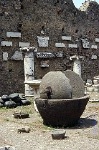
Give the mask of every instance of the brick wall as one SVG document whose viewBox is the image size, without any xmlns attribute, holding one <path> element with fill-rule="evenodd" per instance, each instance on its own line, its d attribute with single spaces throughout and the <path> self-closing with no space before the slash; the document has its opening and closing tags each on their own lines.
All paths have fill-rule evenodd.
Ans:
<svg viewBox="0 0 99 150">
<path fill-rule="evenodd" d="M 62 0 L 61 2 L 57 0 L 20 0 L 16 1 L 12 0 L 0 0 L 0 18 L 1 22 L 0 29 L 0 39 L 1 43 L 0 50 L 0 84 L 1 86 L 0 91 L 0 95 L 4 94 L 8 94 L 12 92 L 24 92 L 24 65 L 22 59 L 16 60 L 11 59 L 15 52 L 19 51 L 19 42 L 31 43 L 29 45 L 37 48 L 37 52 L 51 52 L 55 57 L 39 58 L 35 53 L 35 79 L 42 78 L 45 73 L 52 70 L 61 70 L 72 69 L 73 65 L 73 61 L 70 60 L 70 56 L 77 54 L 77 55 L 84 56 L 84 59 L 81 60 L 82 68 L 82 78 L 85 80 L 89 78 L 93 78 L 94 76 L 99 75 L 99 34 L 99 5 L 95 2 L 90 4 L 88 8 L 83 12 L 75 8 L 74 4 L 73 4 L 72 0 Z M 21 36 L 17 37 L 8 37 L 6 32 L 14 32 L 21 33 Z M 44 38 L 40 42 L 48 42 L 47 46 L 40 46 L 38 37 Z M 84 48 L 82 39 L 87 39 L 87 43 L 89 42 L 89 48 Z M 12 46 L 2 46 L 2 41 L 12 42 Z M 3 57 L 4 52 L 8 52 L 8 57 Z M 70 43 L 73 47 L 76 43 L 78 47 L 76 48 L 69 46 Z M 44 40 L 47 36 L 50 40 Z M 62 39 L 62 36 L 66 36 L 64 37 L 68 39 Z"/>
</svg>

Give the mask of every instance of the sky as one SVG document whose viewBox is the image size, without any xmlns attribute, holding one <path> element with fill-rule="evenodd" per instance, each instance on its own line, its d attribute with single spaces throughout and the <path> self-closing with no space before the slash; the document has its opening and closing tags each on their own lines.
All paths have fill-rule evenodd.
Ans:
<svg viewBox="0 0 99 150">
<path fill-rule="evenodd" d="M 84 1 L 85 3 L 85 0 L 73 0 L 73 2 L 78 9 L 80 6 L 81 6 Z M 99 0 L 97 0 L 95 1 L 99 3 Z"/>
</svg>

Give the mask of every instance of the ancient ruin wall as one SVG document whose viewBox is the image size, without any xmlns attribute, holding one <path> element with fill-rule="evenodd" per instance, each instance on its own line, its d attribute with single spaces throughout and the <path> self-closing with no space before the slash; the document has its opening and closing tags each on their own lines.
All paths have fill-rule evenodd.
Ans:
<svg viewBox="0 0 99 150">
<path fill-rule="evenodd" d="M 70 56 L 76 55 L 85 56 L 81 59 L 82 71 L 82 78 L 85 80 L 90 78 L 91 80 L 94 76 L 99 74 L 99 5 L 95 2 L 91 2 L 87 8 L 84 12 L 77 9 L 73 4 L 72 0 L 24 0 L 1 0 L 0 3 L 0 36 L 1 45 L 0 46 L 0 84 L 1 86 L 0 91 L 0 95 L 4 94 L 8 94 L 12 92 L 24 92 L 24 68 L 23 59 L 21 54 L 19 48 L 25 46 L 33 46 L 37 48 L 37 52 L 35 54 L 35 79 L 42 78 L 44 74 L 51 70 L 61 70 L 63 71 L 67 69 L 72 69 L 73 65 L 73 61 L 70 60 Z M 51 53 L 47 55 L 45 52 Z"/>
</svg>

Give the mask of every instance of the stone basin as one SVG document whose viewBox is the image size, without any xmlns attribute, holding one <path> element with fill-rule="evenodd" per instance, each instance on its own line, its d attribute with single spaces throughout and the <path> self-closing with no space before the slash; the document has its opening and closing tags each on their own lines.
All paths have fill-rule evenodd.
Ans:
<svg viewBox="0 0 99 150">
<path fill-rule="evenodd" d="M 83 97 L 72 99 L 43 99 L 39 98 L 35 99 L 35 102 L 39 112 L 43 120 L 43 122 L 46 126 L 47 125 L 55 127 L 64 127 L 73 126 L 77 124 L 79 119 L 80 119 L 80 117 L 84 111 L 88 101 L 89 101 L 89 96 L 85 96 Z"/>
</svg>

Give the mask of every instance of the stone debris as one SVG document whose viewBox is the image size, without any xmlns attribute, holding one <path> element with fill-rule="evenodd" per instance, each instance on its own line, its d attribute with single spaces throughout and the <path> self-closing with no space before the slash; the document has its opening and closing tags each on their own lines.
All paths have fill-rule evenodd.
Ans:
<svg viewBox="0 0 99 150">
<path fill-rule="evenodd" d="M 15 147 L 7 146 L 3 147 L 0 147 L 0 150 L 15 150 Z"/>
<path fill-rule="evenodd" d="M 29 133 L 30 132 L 30 128 L 28 127 L 21 127 L 23 128 L 18 128 L 17 132 L 20 133 Z"/>
<path fill-rule="evenodd" d="M 13 93 L 9 95 L 2 95 L 0 99 L 0 107 L 13 108 L 18 107 L 16 106 L 21 106 L 24 105 L 22 106 L 29 105 L 32 103 L 30 101 L 26 99 L 25 95 L 21 93 Z"/>
</svg>

